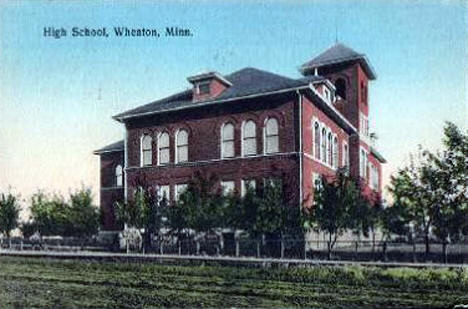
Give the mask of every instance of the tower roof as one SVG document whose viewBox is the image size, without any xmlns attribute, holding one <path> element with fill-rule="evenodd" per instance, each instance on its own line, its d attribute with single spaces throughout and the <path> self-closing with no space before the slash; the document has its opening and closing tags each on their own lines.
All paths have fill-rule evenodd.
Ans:
<svg viewBox="0 0 468 309">
<path fill-rule="evenodd" d="M 372 67 L 365 54 L 359 53 L 341 43 L 337 43 L 331 47 L 311 60 L 301 65 L 300 70 L 303 74 L 317 68 L 323 67 L 330 66 L 341 63 L 355 61 L 359 62 L 370 79 L 372 80 L 376 78 L 376 75 Z"/>
</svg>

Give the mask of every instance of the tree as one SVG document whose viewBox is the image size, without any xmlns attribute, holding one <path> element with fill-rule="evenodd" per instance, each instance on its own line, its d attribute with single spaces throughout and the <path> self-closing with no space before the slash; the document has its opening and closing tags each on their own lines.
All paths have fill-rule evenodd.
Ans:
<svg viewBox="0 0 468 309">
<path fill-rule="evenodd" d="M 209 233 L 222 226 L 224 222 L 225 199 L 221 193 L 214 190 L 217 180 L 214 176 L 208 177 L 204 177 L 198 173 L 189 183 L 186 190 L 180 194 L 178 201 L 175 203 L 175 207 L 180 207 L 181 212 L 177 212 L 184 217 L 178 218 L 178 222 L 186 225 L 185 227 L 195 230 L 197 232 L 205 232 Z"/>
<path fill-rule="evenodd" d="M 420 167 L 416 166 L 413 159 L 411 164 L 407 167 L 398 171 L 396 176 L 391 176 L 391 183 L 389 190 L 394 199 L 394 204 L 405 209 L 408 217 L 414 228 L 416 233 L 421 233 L 424 238 L 426 255 L 430 250 L 430 230 L 434 218 L 430 215 L 435 212 L 433 208 L 437 206 L 437 202 L 435 199 L 432 183 L 426 181 L 429 179 L 420 177 Z"/>
<path fill-rule="evenodd" d="M 306 218 L 308 225 L 315 229 L 328 233 L 328 253 L 329 257 L 334 246 L 339 236 L 343 235 L 346 230 L 356 227 L 356 222 L 353 218 L 353 210 L 360 201 L 360 193 L 358 188 L 352 179 L 347 174 L 344 170 L 338 170 L 335 176 L 329 182 L 324 176 L 319 184 L 317 184 L 314 194 L 314 204 L 313 209 L 304 209 Z"/>
<path fill-rule="evenodd" d="M 10 193 L 4 194 L 3 192 L 0 196 L 0 232 L 4 234 L 8 238 L 10 238 L 10 234 L 12 230 L 18 227 L 19 219 L 19 214 L 21 209 L 18 201 L 18 197 Z"/>
<path fill-rule="evenodd" d="M 468 134 L 463 134 L 453 123 L 445 123 L 443 144 L 445 148 L 442 152 L 432 153 L 427 150 L 420 149 L 417 163 L 413 158 L 408 167 L 399 170 L 396 176 L 392 177 L 390 191 L 393 195 L 395 204 L 404 207 L 413 226 L 423 234 L 426 247 L 426 255 L 430 250 L 429 244 L 431 232 L 440 240 L 445 242 L 459 239 L 468 232 L 468 185 L 466 181 L 468 174 Z"/>
<path fill-rule="evenodd" d="M 32 228 L 36 229 L 41 235 L 54 235 L 80 237 L 88 237 L 97 233 L 99 226 L 99 213 L 98 209 L 92 202 L 92 194 L 90 189 L 83 188 L 71 194 L 69 202 L 65 201 L 64 197 L 57 194 L 49 196 L 42 192 L 35 193 L 31 199 L 31 222 L 26 223 L 24 228 L 27 233 L 31 233 Z"/>
<path fill-rule="evenodd" d="M 439 199 L 437 201 L 439 206 L 434 209 L 434 233 L 441 241 L 456 241 L 461 239 L 463 235 L 468 235 L 468 182 L 466 181 L 468 178 L 468 133 L 463 134 L 457 126 L 452 123 L 447 122 L 444 128 L 444 136 L 443 143 L 444 149 L 442 152 L 432 153 L 426 150 L 424 153 L 427 158 L 427 164 L 424 166 L 422 176 L 428 178 L 431 182 L 435 184 L 435 193 Z"/>
<path fill-rule="evenodd" d="M 93 204 L 92 200 L 92 196 L 91 189 L 83 188 L 75 192 L 70 195 L 70 209 L 69 214 L 70 216 L 68 220 L 70 224 L 69 229 L 70 230 L 69 234 L 73 236 L 84 237 L 88 237 L 94 235 L 98 232 L 99 226 L 99 211 L 97 207 Z"/>
<path fill-rule="evenodd" d="M 409 224 L 410 222 L 410 218 L 406 207 L 400 203 L 394 203 L 392 206 L 381 209 L 380 218 L 379 222 L 382 229 L 383 237 L 384 239 L 389 240 L 392 234 L 403 236 L 407 236 L 410 232 L 410 228 Z"/>
</svg>

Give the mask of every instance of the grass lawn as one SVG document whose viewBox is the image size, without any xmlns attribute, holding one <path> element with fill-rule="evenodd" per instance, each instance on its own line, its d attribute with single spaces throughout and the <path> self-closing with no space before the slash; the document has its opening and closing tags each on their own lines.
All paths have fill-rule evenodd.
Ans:
<svg viewBox="0 0 468 309">
<path fill-rule="evenodd" d="M 408 269 L 404 268 L 386 269 L 355 267 L 324 267 L 279 269 L 265 268 L 261 269 L 208 266 L 169 266 L 153 264 L 124 263 L 0 257 L 0 308 L 147 308 L 170 307 L 257 307 L 271 308 L 276 307 L 352 308 L 448 308 L 456 304 L 468 304 L 468 270 L 432 269 Z"/>
</svg>

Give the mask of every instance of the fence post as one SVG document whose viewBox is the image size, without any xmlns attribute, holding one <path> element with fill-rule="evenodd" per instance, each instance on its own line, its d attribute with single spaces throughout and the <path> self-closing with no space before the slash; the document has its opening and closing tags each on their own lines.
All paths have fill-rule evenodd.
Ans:
<svg viewBox="0 0 468 309">
<path fill-rule="evenodd" d="M 387 260 L 387 243 L 388 242 L 384 241 L 383 246 L 383 261 L 386 262 Z"/>
<path fill-rule="evenodd" d="M 281 235 L 280 244 L 280 256 L 282 260 L 284 257 L 284 247 L 283 238 Z"/>
<path fill-rule="evenodd" d="M 414 240 L 412 242 L 413 251 L 412 252 L 412 259 L 413 263 L 416 263 L 416 244 Z"/>
<path fill-rule="evenodd" d="M 358 241 L 355 241 L 355 260 L 358 260 Z"/>
<path fill-rule="evenodd" d="M 238 251 L 240 251 L 240 247 L 239 240 L 237 237 L 235 240 L 235 253 L 236 257 L 239 257 L 240 252 Z"/>
<path fill-rule="evenodd" d="M 199 255 L 200 251 L 200 245 L 197 239 L 196 244 L 196 254 Z"/>
<path fill-rule="evenodd" d="M 260 258 L 260 239 L 257 239 L 257 258 Z"/>
<path fill-rule="evenodd" d="M 179 238 L 178 240 L 178 254 L 180 257 L 181 253 L 181 242 Z"/>
<path fill-rule="evenodd" d="M 442 246 L 443 252 L 443 260 L 444 264 L 447 264 L 448 263 L 447 248 L 447 243 L 445 240 L 443 243 L 443 248 Z"/>
<path fill-rule="evenodd" d="M 308 240 L 304 239 L 304 259 L 307 259 L 307 241 Z"/>
<path fill-rule="evenodd" d="M 327 259 L 330 260 L 331 260 L 331 242 L 329 241 L 327 241 Z"/>
</svg>

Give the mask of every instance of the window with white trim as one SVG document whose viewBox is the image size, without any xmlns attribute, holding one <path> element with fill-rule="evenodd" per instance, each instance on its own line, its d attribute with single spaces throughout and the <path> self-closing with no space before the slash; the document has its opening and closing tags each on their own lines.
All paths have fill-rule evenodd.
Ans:
<svg viewBox="0 0 468 309">
<path fill-rule="evenodd" d="M 256 125 L 254 121 L 250 120 L 249 120 L 244 123 L 242 130 L 243 135 L 242 133 L 243 138 L 242 143 L 242 152 L 243 156 L 247 156 L 256 155 L 257 153 L 256 132 Z"/>
<path fill-rule="evenodd" d="M 323 86 L 324 88 L 323 87 L 324 91 L 324 95 L 325 99 L 327 102 L 331 102 L 331 91 L 325 86 Z"/>
<path fill-rule="evenodd" d="M 118 187 L 124 186 L 123 185 L 123 169 L 121 165 L 117 165 L 115 169 L 116 185 Z"/>
<path fill-rule="evenodd" d="M 152 164 L 152 138 L 148 134 L 144 134 L 141 139 L 141 166 L 148 166 Z"/>
<path fill-rule="evenodd" d="M 176 135 L 176 163 L 185 162 L 189 161 L 188 160 L 188 133 L 187 131 L 183 129 L 184 130 L 179 130 Z"/>
<path fill-rule="evenodd" d="M 265 153 L 274 153 L 279 152 L 279 130 L 278 121 L 274 118 L 269 118 L 266 122 L 264 130 L 265 130 L 265 135 L 264 133 L 265 139 L 264 141 L 265 145 Z"/>
<path fill-rule="evenodd" d="M 315 122 L 314 125 L 314 147 L 315 157 L 316 159 L 320 160 L 321 156 L 320 155 L 320 126 L 318 122 Z"/>
<path fill-rule="evenodd" d="M 338 166 L 338 140 L 336 136 L 335 136 L 333 140 L 333 159 L 332 164 L 333 168 L 337 168 Z"/>
<path fill-rule="evenodd" d="M 158 197 L 161 199 L 165 198 L 169 203 L 170 199 L 170 186 L 168 185 L 161 185 L 159 186 L 158 187 Z"/>
<path fill-rule="evenodd" d="M 369 136 L 369 126 L 368 117 L 364 115 L 365 114 L 361 112 L 360 115 L 360 127 L 359 129 L 361 134 L 365 136 Z"/>
<path fill-rule="evenodd" d="M 241 183 L 241 195 L 243 198 L 246 194 L 249 187 L 253 189 L 254 191 L 256 188 L 256 180 L 252 179 L 248 180 L 242 180 Z"/>
<path fill-rule="evenodd" d="M 232 194 L 235 190 L 235 182 L 233 181 L 222 181 L 221 184 L 222 191 L 223 195 L 225 195 Z"/>
<path fill-rule="evenodd" d="M 199 82 L 197 86 L 199 95 L 208 94 L 210 93 L 210 86 L 209 82 Z"/>
<path fill-rule="evenodd" d="M 377 191 L 379 188 L 379 176 L 378 169 L 374 164 L 370 163 L 370 186 L 372 189 Z"/>
<path fill-rule="evenodd" d="M 342 162 L 342 166 L 344 167 L 349 168 L 349 151 L 348 144 L 344 142 L 343 143 L 343 147 Z"/>
<path fill-rule="evenodd" d="M 188 185 L 186 184 L 176 184 L 175 187 L 175 193 L 174 200 L 177 201 L 178 201 L 181 194 L 187 190 Z"/>
<path fill-rule="evenodd" d="M 312 184 L 315 191 L 320 189 L 322 185 L 322 179 L 320 174 L 318 173 L 312 173 Z"/>
<path fill-rule="evenodd" d="M 361 147 L 360 152 L 360 177 L 361 177 L 367 180 L 367 167 L 368 163 L 367 152 L 363 149 Z"/>
<path fill-rule="evenodd" d="M 222 144 L 221 149 L 221 158 L 230 158 L 234 157 L 235 154 L 234 149 L 234 125 L 230 123 L 226 123 L 222 126 L 221 133 Z"/>
<path fill-rule="evenodd" d="M 321 157 L 322 161 L 326 162 L 327 155 L 326 144 L 326 129 L 324 128 L 322 128 L 321 141 Z"/>
<path fill-rule="evenodd" d="M 329 163 L 327 164 L 332 165 L 332 158 L 333 160 L 332 151 L 332 133 L 330 132 L 328 132 L 327 145 L 327 156 L 326 163 Z"/>
<path fill-rule="evenodd" d="M 158 140 L 158 165 L 168 164 L 170 161 L 170 149 L 169 134 L 166 132 L 164 132 L 159 135 Z"/>
</svg>

